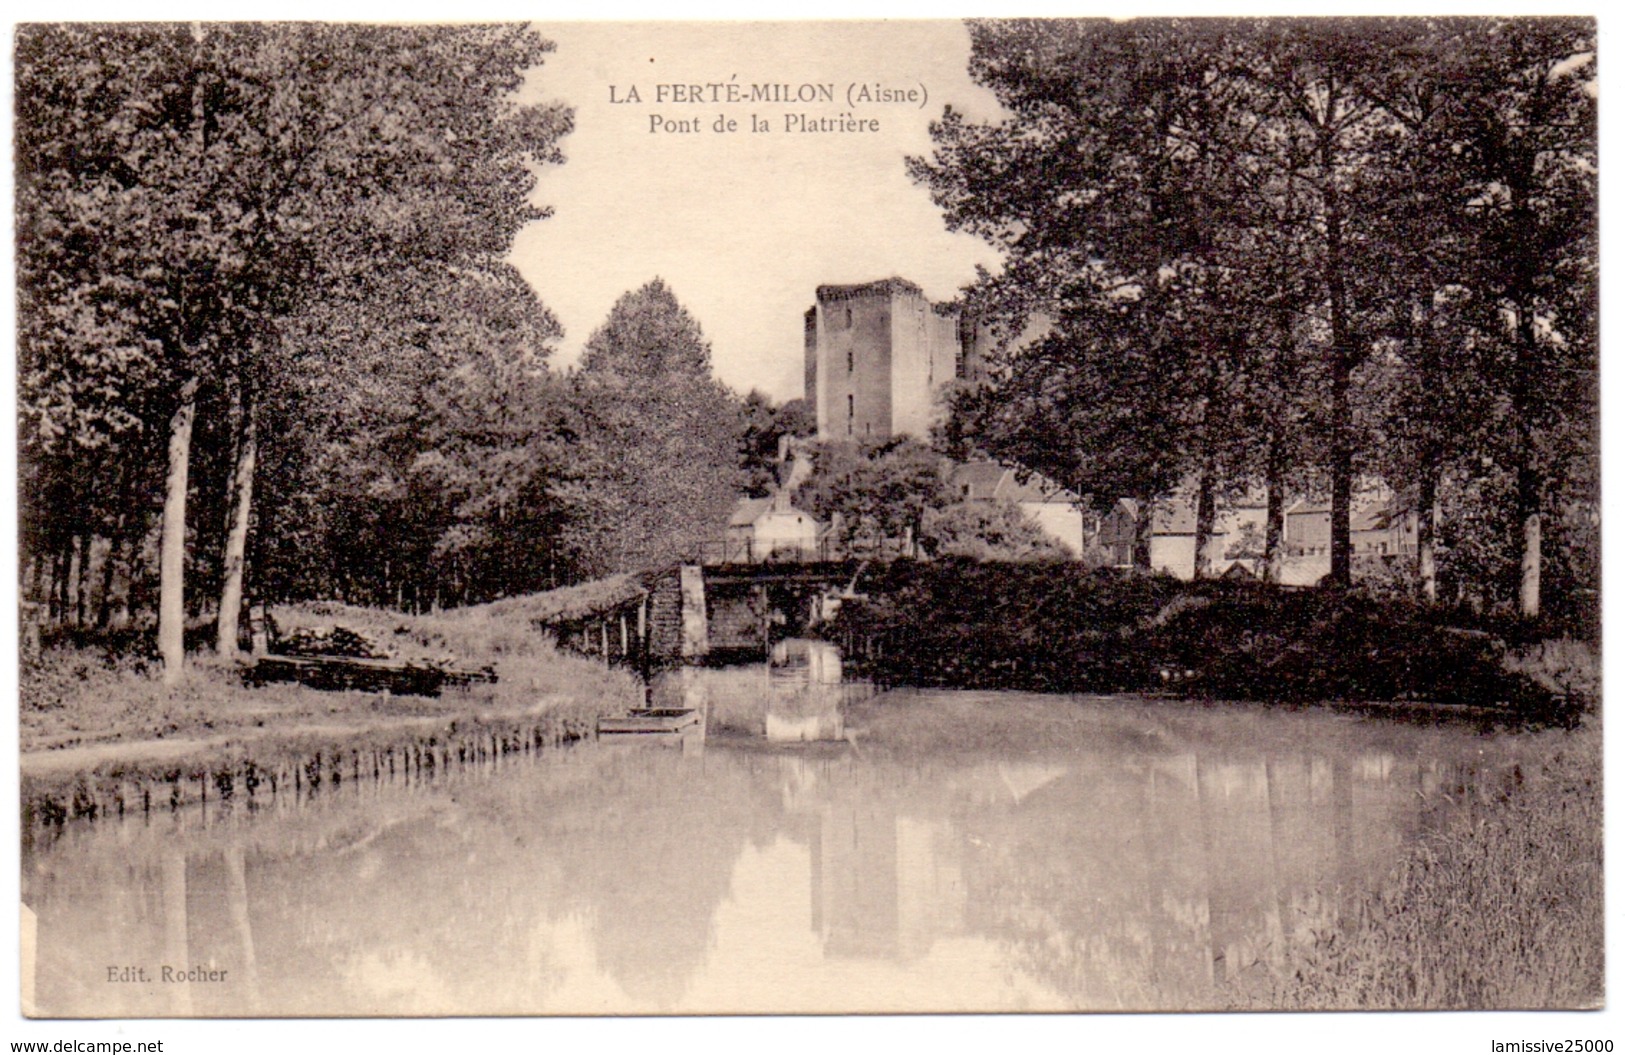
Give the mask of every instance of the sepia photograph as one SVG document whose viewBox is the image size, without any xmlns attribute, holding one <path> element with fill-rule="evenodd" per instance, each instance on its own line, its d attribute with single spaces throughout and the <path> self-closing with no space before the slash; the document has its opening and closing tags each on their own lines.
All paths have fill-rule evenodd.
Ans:
<svg viewBox="0 0 1625 1055">
<path fill-rule="evenodd" d="M 27 21 L 12 25 L 19 1013 L 69 1037 L 82 1020 L 999 1015 L 1197 1012 L 1593 1011 L 1605 1006 L 1597 20 L 1477 15 L 718 21 Z M 1471 1045 L 1608 1036 L 1596 1015 L 1482 1033 Z"/>
</svg>

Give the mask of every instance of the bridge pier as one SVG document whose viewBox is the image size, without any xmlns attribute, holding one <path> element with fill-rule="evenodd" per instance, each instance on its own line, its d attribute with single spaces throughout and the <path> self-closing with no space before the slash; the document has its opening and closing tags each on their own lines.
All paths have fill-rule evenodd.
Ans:
<svg viewBox="0 0 1625 1055">
<path fill-rule="evenodd" d="M 684 565 L 679 568 L 679 585 L 681 597 L 682 621 L 682 634 L 679 654 L 685 663 L 701 660 L 709 654 L 709 623 L 707 610 L 704 571 L 699 565 Z"/>
</svg>

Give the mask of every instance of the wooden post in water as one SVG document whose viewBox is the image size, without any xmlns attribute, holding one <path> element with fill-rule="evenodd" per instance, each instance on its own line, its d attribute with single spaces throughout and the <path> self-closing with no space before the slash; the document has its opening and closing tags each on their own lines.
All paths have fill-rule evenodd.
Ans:
<svg viewBox="0 0 1625 1055">
<path fill-rule="evenodd" d="M 759 584 L 754 588 L 760 609 L 760 631 L 765 660 L 771 659 L 771 610 L 767 587 L 763 584 Z"/>
</svg>

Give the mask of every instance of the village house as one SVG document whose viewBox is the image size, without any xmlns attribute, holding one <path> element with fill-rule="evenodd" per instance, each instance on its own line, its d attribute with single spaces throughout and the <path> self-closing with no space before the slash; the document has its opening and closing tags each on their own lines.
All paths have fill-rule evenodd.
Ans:
<svg viewBox="0 0 1625 1055">
<path fill-rule="evenodd" d="M 1350 517 L 1350 545 L 1354 557 L 1382 557 L 1415 556 L 1417 543 L 1417 526 L 1414 512 L 1400 508 L 1393 498 L 1384 498 L 1355 504 Z M 1283 540 L 1288 557 L 1330 556 L 1330 503 L 1299 500 L 1287 509 L 1284 516 Z"/>
<path fill-rule="evenodd" d="M 1403 508 L 1396 497 L 1384 494 L 1356 497 L 1350 516 L 1350 546 L 1356 578 L 1361 572 L 1360 564 L 1374 561 L 1387 562 L 1414 559 L 1417 553 L 1417 521 L 1414 511 Z M 1305 500 L 1294 502 L 1284 513 L 1283 542 L 1285 553 L 1281 582 L 1287 585 L 1313 585 L 1330 573 L 1330 503 Z"/>
<path fill-rule="evenodd" d="M 1283 513 L 1281 581 L 1285 585 L 1307 586 L 1319 583 L 1330 571 L 1330 503 L 1300 499 L 1291 503 Z M 1351 515 L 1350 547 L 1356 561 L 1412 559 L 1416 553 L 1416 519 L 1413 511 L 1404 509 L 1391 496 L 1373 496 L 1356 503 Z M 1210 550 L 1213 576 L 1244 573 L 1256 577 L 1262 573 L 1267 512 L 1263 503 L 1251 498 L 1221 505 L 1217 511 Z M 1150 563 L 1152 569 L 1188 579 L 1195 575 L 1195 504 L 1184 495 L 1159 500 L 1153 512 Z M 1113 566 L 1131 567 L 1139 503 L 1132 499 L 1121 499 L 1101 521 L 1099 540 Z"/>
<path fill-rule="evenodd" d="M 792 559 L 817 554 L 823 526 L 817 519 L 790 504 L 788 490 L 781 490 L 770 498 L 740 498 L 730 517 L 726 532 L 726 561 L 747 563 L 781 558 Z"/>
<path fill-rule="evenodd" d="M 1039 474 L 1029 473 L 1024 481 L 1016 469 L 989 460 L 979 460 L 955 466 L 949 473 L 948 484 L 951 493 L 963 501 L 1013 501 L 1044 533 L 1059 542 L 1071 556 L 1082 557 L 1094 518 L 1086 516 L 1078 496 Z"/>
<path fill-rule="evenodd" d="M 1216 512 L 1209 549 L 1212 575 L 1246 572 L 1255 576 L 1262 550 L 1265 509 L 1260 503 L 1247 501 L 1221 506 Z M 1194 578 L 1196 561 L 1196 520 L 1194 502 L 1187 496 L 1174 496 L 1156 501 L 1151 519 L 1150 568 L 1186 579 Z M 1140 505 L 1136 499 L 1121 498 L 1101 520 L 1098 540 L 1113 567 L 1131 567 Z"/>
</svg>

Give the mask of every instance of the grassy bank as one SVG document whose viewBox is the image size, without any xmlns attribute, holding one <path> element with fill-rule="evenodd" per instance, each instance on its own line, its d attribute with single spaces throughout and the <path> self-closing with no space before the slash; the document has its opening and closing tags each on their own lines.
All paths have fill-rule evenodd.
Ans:
<svg viewBox="0 0 1625 1055">
<path fill-rule="evenodd" d="M 58 642 L 22 668 L 19 722 L 22 754 L 22 801 L 25 813 L 48 819 L 95 815 L 238 793 L 305 788 L 374 773 L 421 772 L 555 744 L 591 733 L 598 716 L 621 711 L 642 699 L 642 686 L 629 674 L 559 650 L 527 621 L 501 618 L 479 610 L 418 616 L 331 604 L 279 608 L 272 614 L 284 632 L 345 627 L 377 642 L 399 658 L 492 668 L 497 681 L 447 689 L 438 697 L 322 691 L 292 683 L 246 686 L 240 666 L 195 653 L 179 685 L 164 686 L 155 663 L 139 652 L 85 642 Z"/>
<path fill-rule="evenodd" d="M 371 724 L 392 718 L 548 712 L 589 718 L 638 700 L 641 689 L 629 675 L 555 649 L 548 639 L 526 623 L 475 610 L 419 616 L 326 603 L 279 608 L 272 613 L 282 630 L 349 627 L 387 644 L 403 659 L 451 660 L 461 666 L 493 668 L 497 682 L 449 690 L 439 697 L 395 696 L 379 693 L 319 691 L 292 683 L 245 687 L 238 667 L 195 652 L 181 682 L 172 688 L 161 683 L 156 663 L 139 652 L 110 649 L 86 643 L 51 646 L 21 671 L 20 732 L 23 752 L 132 741 L 213 737 L 309 724 Z"/>
<path fill-rule="evenodd" d="M 1445 830 L 1416 847 L 1379 890 L 1353 903 L 1305 944 L 1289 945 L 1279 963 L 1260 961 L 1243 969 L 1224 991 L 1226 1002 L 1241 1008 L 1323 1010 L 1590 1008 L 1600 1006 L 1604 995 L 1603 834 L 1600 730 L 1543 733 L 1548 759 L 1517 771 L 1520 785 L 1493 802 L 1462 802 Z"/>
</svg>

